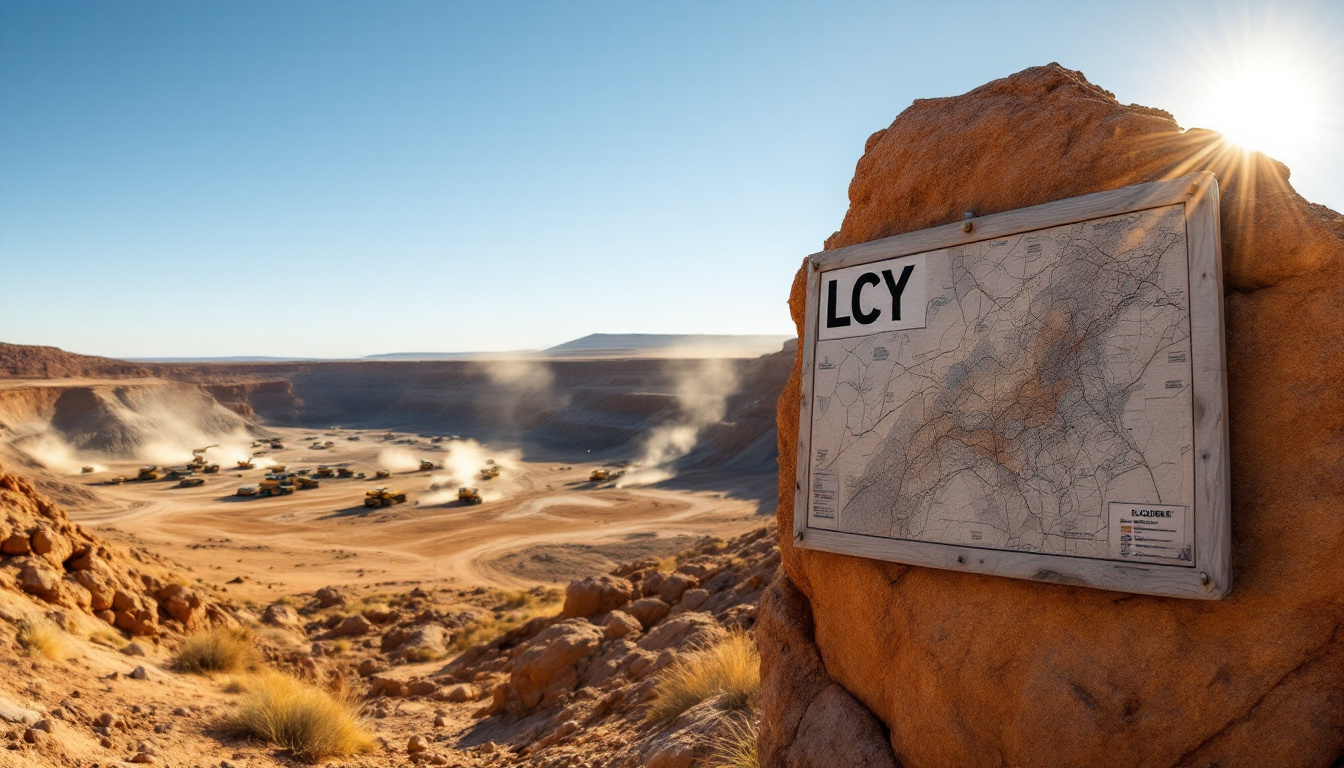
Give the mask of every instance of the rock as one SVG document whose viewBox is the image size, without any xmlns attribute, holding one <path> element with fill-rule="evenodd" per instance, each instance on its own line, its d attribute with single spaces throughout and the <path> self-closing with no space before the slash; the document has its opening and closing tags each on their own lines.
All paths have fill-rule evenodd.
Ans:
<svg viewBox="0 0 1344 768">
<path fill-rule="evenodd" d="M 84 588 L 89 594 L 90 607 L 95 611 L 105 611 L 113 607 L 114 590 L 103 576 L 92 570 L 76 570 L 73 575 L 75 583 Z"/>
<path fill-rule="evenodd" d="M 267 624 L 288 628 L 296 627 L 301 624 L 301 620 L 296 610 L 289 605 L 281 603 L 275 603 L 267 606 L 262 615 L 262 621 Z"/>
<path fill-rule="evenodd" d="M 610 611 L 623 605 L 630 600 L 633 590 L 631 583 L 627 579 L 605 575 L 590 577 L 571 583 L 567 588 L 562 614 L 564 618 L 585 618 Z"/>
<path fill-rule="evenodd" d="M 469 683 L 457 683 L 446 687 L 442 690 L 440 698 L 445 701 L 458 703 L 478 700 L 480 697 L 480 691 L 478 687 Z"/>
<path fill-rule="evenodd" d="M 96 553 L 95 549 L 92 545 L 88 545 L 75 552 L 65 563 L 66 569 L 70 571 L 93 571 L 98 570 L 101 563 Z"/>
<path fill-rule="evenodd" d="M 54 733 L 54 727 L 49 719 L 41 719 L 31 725 L 33 729 L 44 731 L 49 734 Z"/>
<path fill-rule="evenodd" d="M 762 662 L 760 704 L 762 712 L 758 746 L 761 766 L 788 766 L 792 768 L 824 768 L 836 764 L 839 755 L 845 764 L 861 768 L 900 768 L 886 738 L 883 723 L 829 676 L 811 640 L 812 618 L 805 599 L 781 573 L 762 595 L 758 633 Z"/>
<path fill-rule="evenodd" d="M 385 669 L 386 665 L 380 663 L 376 660 L 371 658 L 366 658 L 360 662 L 356 670 L 360 676 L 367 677 Z"/>
<path fill-rule="evenodd" d="M 407 684 L 407 696 L 427 696 L 435 694 L 439 690 L 439 686 L 435 683 L 429 680 L 416 680 Z"/>
<path fill-rule="evenodd" d="M 705 604 L 710 595 L 707 590 L 698 588 L 686 590 L 682 595 L 680 601 L 677 606 L 677 611 L 693 611 L 698 609 Z"/>
<path fill-rule="evenodd" d="M 201 601 L 194 593 L 189 590 L 182 589 L 173 591 L 167 595 L 160 598 L 160 606 L 175 620 L 189 626 L 195 613 L 201 607 Z"/>
<path fill-rule="evenodd" d="M 36 745 L 42 744 L 49 735 L 44 731 L 33 728 L 28 728 L 24 733 L 23 738 L 25 742 Z"/>
<path fill-rule="evenodd" d="M 659 586 L 657 594 L 665 603 L 674 604 L 680 600 L 683 593 L 688 589 L 698 586 L 699 582 L 693 577 L 683 573 L 675 572 L 666 575 Z"/>
<path fill-rule="evenodd" d="M 601 625 L 605 628 L 605 638 L 613 639 L 639 633 L 642 629 L 641 623 L 631 615 L 622 611 L 611 611 Z"/>
<path fill-rule="evenodd" d="M 720 707 L 720 701 L 717 697 L 699 703 L 678 716 L 671 726 L 650 740 L 643 752 L 642 768 L 691 768 L 705 764 L 712 750 L 710 737 L 722 727 L 726 719 Z M 850 763 L 837 761 L 833 765 L 851 765 Z"/>
<path fill-rule="evenodd" d="M 344 595 L 333 587 L 328 586 L 320 589 L 315 593 L 315 598 L 320 608 L 328 608 L 340 605 L 344 605 L 346 601 Z"/>
<path fill-rule="evenodd" d="M 429 743 L 423 736 L 415 735 L 409 738 L 406 750 L 408 754 L 414 754 L 426 751 L 431 747 Z"/>
<path fill-rule="evenodd" d="M 32 561 L 22 567 L 17 581 L 21 589 L 50 603 L 58 602 L 60 598 L 61 577 L 55 570 L 39 561 Z"/>
<path fill-rule="evenodd" d="M 648 597 L 633 602 L 625 610 L 638 621 L 643 629 L 647 630 L 667 616 L 671 609 L 669 604 L 656 597 Z"/>
<path fill-rule="evenodd" d="M 383 696 L 391 698 L 405 697 L 408 693 L 405 681 L 393 677 L 374 675 L 369 678 L 370 696 Z"/>
<path fill-rule="evenodd" d="M 0 697 L 0 720 L 14 725 L 30 725 L 41 719 L 41 714 L 34 710 L 26 708 L 11 700 Z"/>
<path fill-rule="evenodd" d="M 1269 158 L 1232 149 L 1215 133 L 1181 128 L 1162 111 L 1122 104 L 1075 72 L 1051 65 L 1033 68 L 953 98 L 918 100 L 869 140 L 850 187 L 850 207 L 828 250 L 956 221 L 969 209 L 981 215 L 1203 170 L 1216 172 L 1220 185 L 1231 457 L 1234 588 L 1229 598 L 1216 602 L 1160 598 L 918 567 L 799 549 L 792 542 L 800 373 L 796 368 L 779 402 L 779 528 L 784 570 L 809 603 L 815 624 L 813 640 L 828 674 L 885 722 L 898 760 L 905 767 L 1006 765 L 1114 767 L 1140 765 L 1327 766 L 1340 754 L 1344 721 L 1344 637 L 1336 629 L 1344 604 L 1344 567 L 1335 544 L 1344 537 L 1344 447 L 1339 438 L 1344 416 L 1344 359 L 1344 230 L 1336 213 L 1304 202 L 1289 185 L 1287 169 Z M 799 279 L 789 302 L 802 328 L 806 281 Z M 763 632 L 763 648 L 781 647 Z"/>
<path fill-rule="evenodd" d="M 436 728 L 446 727 L 450 724 L 446 716 L 440 715 L 435 717 L 434 726 Z"/>
<path fill-rule="evenodd" d="M 671 648 L 679 649 L 706 642 L 725 632 L 710 614 L 698 612 L 688 612 L 674 616 L 648 632 L 637 644 L 641 649 L 653 652 Z"/>
<path fill-rule="evenodd" d="M 578 681 L 576 665 L 597 650 L 604 635 L 603 630 L 585 621 L 570 619 L 550 626 L 540 632 L 517 657 L 509 681 L 510 693 L 528 710 L 540 704 L 549 689 L 568 689 Z"/>
<path fill-rule="evenodd" d="M 138 666 L 128 675 L 131 679 L 140 680 L 148 680 L 150 676 L 147 669 L 143 666 Z"/>
<path fill-rule="evenodd" d="M 369 620 L 362 615 L 358 614 L 348 616 L 336 626 L 329 631 L 333 637 L 356 636 L 367 634 L 371 629 L 373 625 Z"/>
<path fill-rule="evenodd" d="M 140 764 L 157 764 L 158 760 L 156 757 L 145 752 L 139 752 L 130 758 L 128 762 Z"/>
<path fill-rule="evenodd" d="M 122 648 L 120 652 L 125 655 L 132 656 L 146 656 L 147 654 L 146 649 L 140 643 L 132 641 Z"/>
<path fill-rule="evenodd" d="M 27 555 L 31 553 L 30 541 L 28 536 L 20 533 L 13 533 L 0 543 L 0 552 L 7 555 Z"/>
<path fill-rule="evenodd" d="M 417 628 L 403 641 L 397 644 L 391 655 L 398 660 L 413 662 L 421 662 L 434 660 L 446 656 L 449 633 L 443 626 L 436 624 L 428 624 Z"/>
<path fill-rule="evenodd" d="M 30 544 L 32 552 L 38 555 L 45 555 L 53 551 L 55 544 L 51 533 L 44 527 L 39 527 L 32 535 L 30 539 Z"/>
<path fill-rule="evenodd" d="M 118 724 L 120 719 L 115 715 L 107 712 L 102 712 L 94 720 L 95 725 L 99 727 L 110 728 Z"/>
</svg>

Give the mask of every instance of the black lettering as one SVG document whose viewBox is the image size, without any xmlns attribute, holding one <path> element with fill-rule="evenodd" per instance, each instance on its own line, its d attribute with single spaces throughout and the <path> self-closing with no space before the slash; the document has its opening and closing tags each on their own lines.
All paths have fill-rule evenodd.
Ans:
<svg viewBox="0 0 1344 768">
<path fill-rule="evenodd" d="M 828 284 L 827 319 L 826 324 L 828 328 L 845 327 L 851 324 L 850 317 L 846 316 L 840 317 L 836 316 L 837 292 L 837 281 L 831 279 Z"/>
<path fill-rule="evenodd" d="M 901 317 L 901 297 L 915 266 L 913 263 L 904 267 L 898 281 L 894 280 L 891 270 L 882 270 L 882 276 L 892 298 L 892 321 L 899 321 Z"/>
<path fill-rule="evenodd" d="M 881 281 L 875 273 L 868 272 L 861 275 L 856 281 L 852 291 L 851 308 L 854 318 L 861 324 L 870 324 L 876 321 L 880 316 L 880 310 L 876 308 L 867 313 L 863 312 L 860 299 L 863 288 L 868 285 L 877 286 Z"/>
</svg>

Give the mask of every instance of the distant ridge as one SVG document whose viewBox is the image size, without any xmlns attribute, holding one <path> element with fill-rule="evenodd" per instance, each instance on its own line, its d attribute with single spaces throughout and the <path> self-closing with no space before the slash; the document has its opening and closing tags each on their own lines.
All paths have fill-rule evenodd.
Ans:
<svg viewBox="0 0 1344 768">
<path fill-rule="evenodd" d="M 605 356 L 624 353 L 640 355 L 656 355 L 660 353 L 673 353 L 677 356 L 756 356 L 778 351 L 793 336 L 783 335 L 721 335 L 699 334 L 610 334 L 596 333 L 546 349 L 543 354 L 564 356 L 598 354 Z"/>
</svg>

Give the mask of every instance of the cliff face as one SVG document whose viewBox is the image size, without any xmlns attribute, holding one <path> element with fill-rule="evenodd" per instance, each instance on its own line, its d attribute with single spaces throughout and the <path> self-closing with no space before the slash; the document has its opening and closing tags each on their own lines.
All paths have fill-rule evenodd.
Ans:
<svg viewBox="0 0 1344 768">
<path fill-rule="evenodd" d="M 1344 223 L 1335 212 L 1307 203 L 1289 187 L 1286 167 L 1260 155 L 1243 155 L 1209 131 L 1183 131 L 1162 111 L 1123 105 L 1077 73 L 1052 65 L 1030 69 L 955 98 L 920 100 L 869 139 L 850 188 L 851 207 L 828 249 L 956 221 L 969 209 L 981 215 L 1207 170 L 1220 179 L 1230 412 L 1235 590 L 1228 600 L 1212 603 L 1166 599 L 920 568 L 798 549 L 791 542 L 800 374 L 797 364 L 779 403 L 781 549 L 788 584 L 778 585 L 762 605 L 761 640 L 767 667 L 762 754 L 767 765 L 812 765 L 854 697 L 888 727 L 891 751 L 903 766 L 1325 766 L 1344 750 L 1344 640 L 1344 567 L 1337 554 L 1344 532 L 1344 327 Z M 804 317 L 804 272 L 797 273 L 789 303 L 801 333 Z M 858 730 L 852 750 L 872 765 L 872 731 Z M 791 640 L 810 615 L 814 648 Z M 837 698 L 831 680 L 848 693 Z"/>
<path fill-rule="evenodd" d="M 0 343 L 0 378 L 29 379 L 41 379 L 109 377 L 118 378 L 145 376 L 150 373 L 148 368 L 132 363 L 106 358 L 74 354 L 54 347 L 21 345 Z"/>
</svg>

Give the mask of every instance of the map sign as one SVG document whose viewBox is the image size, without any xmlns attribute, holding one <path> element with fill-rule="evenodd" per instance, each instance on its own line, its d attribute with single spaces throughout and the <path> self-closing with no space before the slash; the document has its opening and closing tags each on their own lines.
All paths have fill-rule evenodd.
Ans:
<svg viewBox="0 0 1344 768">
<path fill-rule="evenodd" d="M 810 287 L 808 399 L 803 405 L 808 450 L 799 454 L 800 544 L 922 564 L 1181 596 L 1220 597 L 1229 585 L 1225 486 L 1220 509 L 1199 491 L 1203 475 L 1196 403 L 1224 399 L 1221 374 L 1201 382 L 1196 369 L 1222 374 L 1220 288 L 1210 309 L 1191 289 L 1193 257 L 1189 195 L 1155 206 L 1150 194 L 1141 208 L 1079 218 L 1080 207 L 1105 210 L 1105 200 L 1082 198 L 1056 205 L 1066 222 L 1016 231 L 1011 213 L 967 227 L 948 231 L 949 245 L 886 256 L 870 247 L 859 263 L 840 263 L 846 254 L 821 254 Z M 1211 311 L 1218 322 L 1217 337 L 1195 338 Z M 1051 206 L 1040 206 L 1028 219 L 1048 222 Z"/>
</svg>

